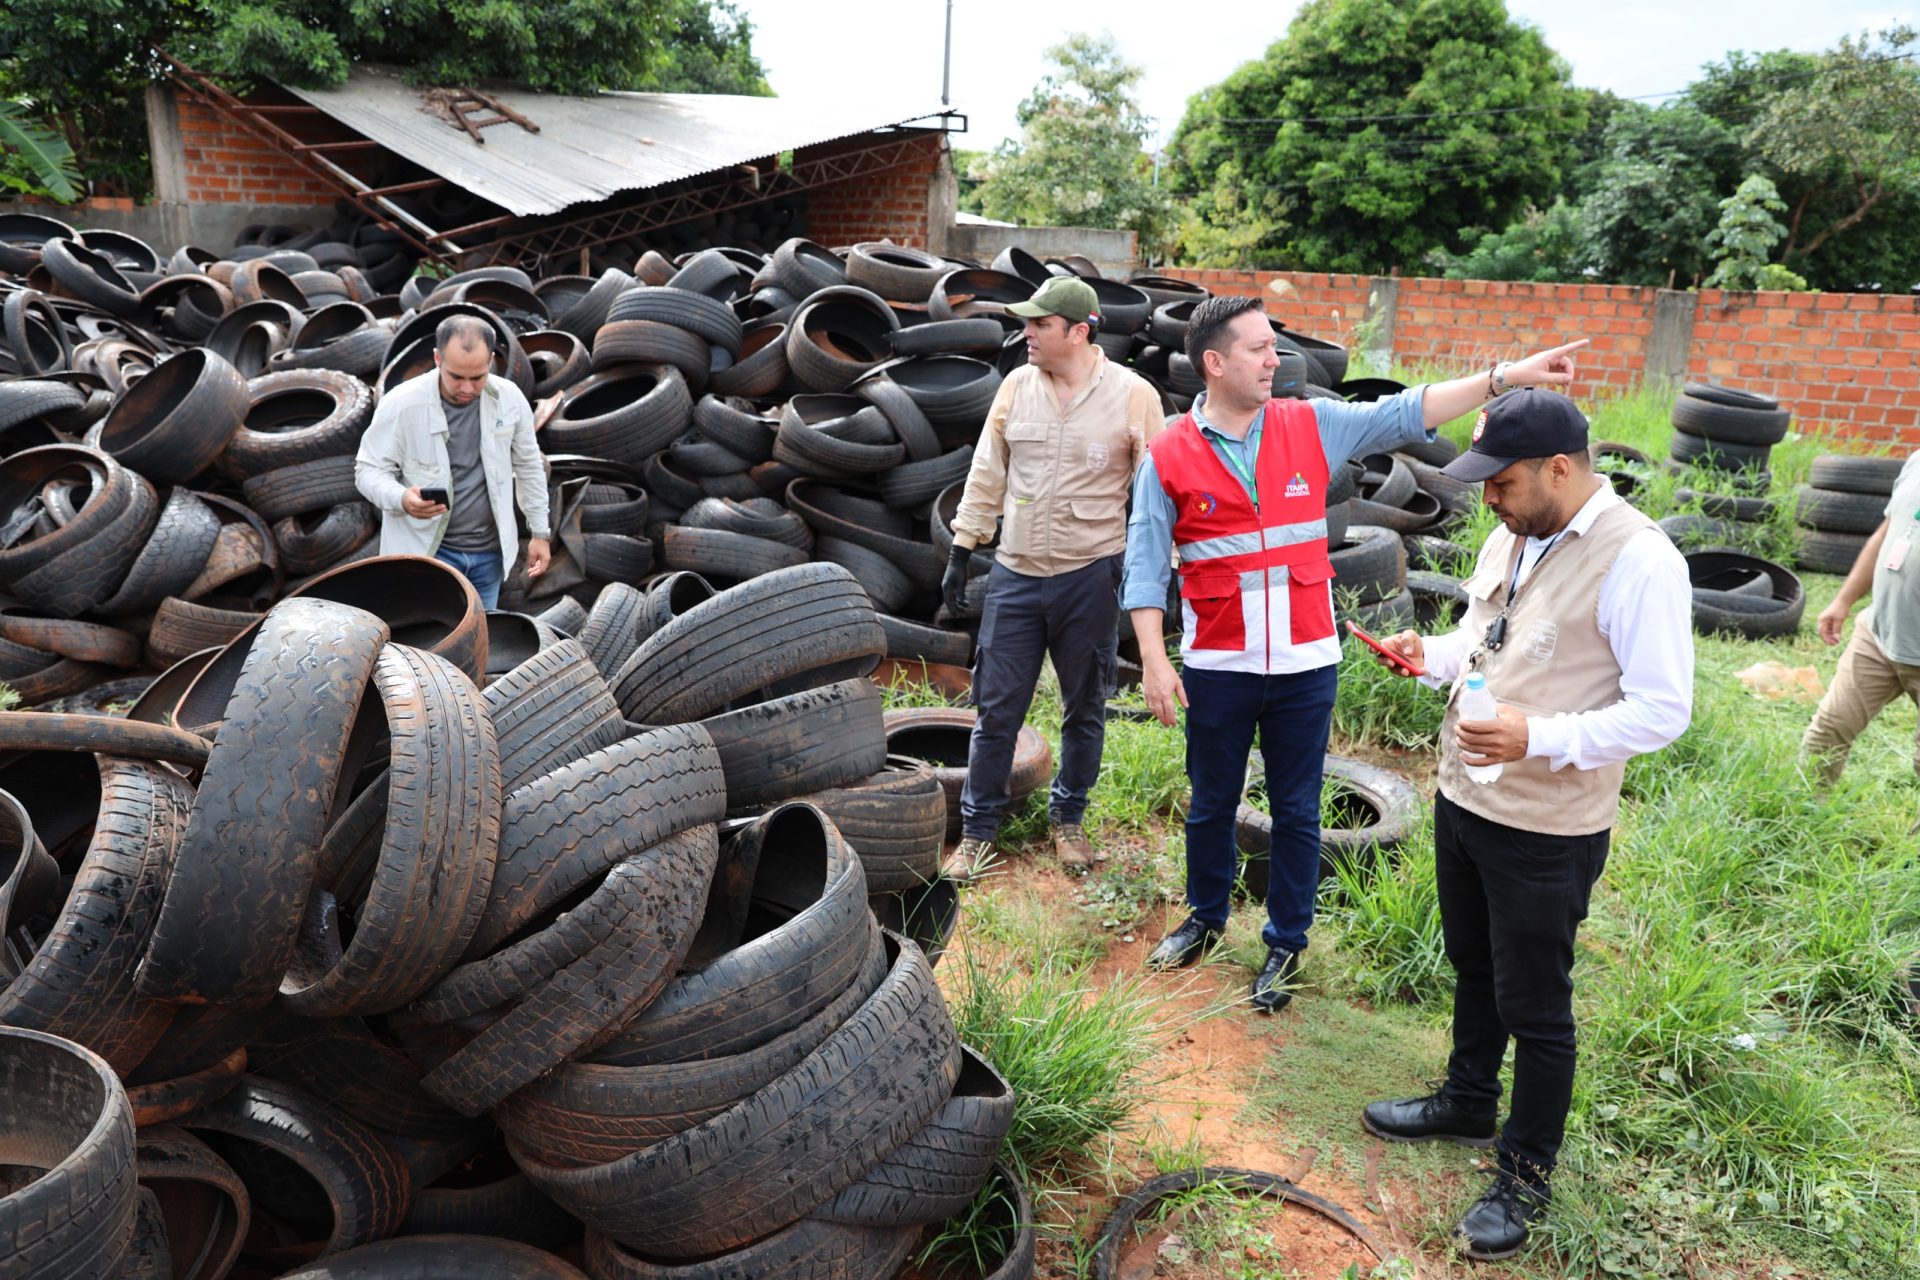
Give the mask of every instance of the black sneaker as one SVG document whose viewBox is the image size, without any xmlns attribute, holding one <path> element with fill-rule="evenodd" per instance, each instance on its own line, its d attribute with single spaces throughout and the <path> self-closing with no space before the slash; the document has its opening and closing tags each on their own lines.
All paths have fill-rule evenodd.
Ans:
<svg viewBox="0 0 1920 1280">
<path fill-rule="evenodd" d="M 1443 1091 L 1424 1097 L 1374 1102 L 1367 1105 L 1362 1112 L 1363 1126 L 1370 1132 L 1389 1141 L 1412 1143 L 1443 1140 L 1474 1148 L 1491 1148 L 1494 1144 L 1496 1124 L 1493 1112 L 1480 1115 L 1469 1112 L 1447 1097 Z"/>
<path fill-rule="evenodd" d="M 1545 1212 L 1547 1201 L 1545 1194 L 1524 1185 L 1507 1173 L 1501 1172 L 1488 1189 L 1470 1208 L 1456 1227 L 1455 1238 L 1462 1242 L 1466 1256 L 1477 1261 L 1496 1261 L 1513 1256 L 1524 1248 L 1529 1237 L 1531 1223 Z"/>
<path fill-rule="evenodd" d="M 1292 999 L 1291 985 L 1299 970 L 1298 954 L 1284 948 L 1270 947 L 1267 960 L 1252 986 L 1251 1001 L 1255 1011 L 1271 1014 L 1285 1008 Z"/>
<path fill-rule="evenodd" d="M 1223 935 L 1223 930 L 1206 925 L 1196 917 L 1190 916 L 1183 924 L 1165 936 L 1148 957 L 1146 967 L 1151 970 L 1168 970 L 1191 965 L 1219 942 Z"/>
</svg>

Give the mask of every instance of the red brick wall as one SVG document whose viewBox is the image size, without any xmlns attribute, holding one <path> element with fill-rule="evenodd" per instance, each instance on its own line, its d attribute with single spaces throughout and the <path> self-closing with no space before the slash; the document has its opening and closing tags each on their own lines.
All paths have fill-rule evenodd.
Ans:
<svg viewBox="0 0 1920 1280">
<path fill-rule="evenodd" d="M 883 239 L 923 249 L 929 244 L 929 186 L 939 164 L 941 133 L 929 132 L 920 137 L 916 159 L 861 178 L 815 188 L 807 192 L 807 237 L 826 246 L 844 246 Z M 863 138 L 855 142 L 804 149 L 795 156 L 797 161 L 833 154 L 833 148 L 869 145 L 873 139 Z"/>
<path fill-rule="evenodd" d="M 189 201 L 198 203 L 311 207 L 329 205 L 340 193 L 336 188 L 314 176 L 280 150 L 275 149 L 221 113 L 183 92 L 178 104 Z"/>
<path fill-rule="evenodd" d="M 1695 295 L 1695 316 L 1686 374 L 1777 395 L 1805 425 L 1823 424 L 1864 444 L 1920 445 L 1920 297 L 1908 295 L 1749 293 L 1704 290 Z M 1439 364 L 1470 368 L 1583 336 L 1592 342 L 1581 358 L 1583 384 L 1590 390 L 1626 391 L 1645 376 L 1657 289 L 1621 286 L 1444 280 L 1401 277 L 1392 336 L 1395 358 L 1405 365 Z M 1349 344 L 1366 316 L 1374 278 L 1350 275 L 1181 269 L 1168 272 L 1203 284 L 1216 293 L 1263 297 L 1270 313 L 1301 331 Z"/>
<path fill-rule="evenodd" d="M 1689 374 L 1776 394 L 1801 419 L 1828 422 L 1848 435 L 1877 444 L 1920 446 L 1920 297 L 1910 295 L 1701 291 L 1698 297 Z"/>
</svg>

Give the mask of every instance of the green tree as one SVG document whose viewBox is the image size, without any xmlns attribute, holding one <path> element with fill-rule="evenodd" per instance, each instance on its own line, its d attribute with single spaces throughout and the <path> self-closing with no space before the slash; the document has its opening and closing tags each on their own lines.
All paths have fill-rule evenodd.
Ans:
<svg viewBox="0 0 1920 1280">
<path fill-rule="evenodd" d="M 1580 280 L 1589 266 L 1578 211 L 1562 197 L 1544 210 L 1532 208 L 1503 231 L 1497 233 L 1471 229 L 1462 235 L 1467 249 L 1457 256 L 1438 249 L 1429 260 L 1449 278 L 1547 282 Z"/>
<path fill-rule="evenodd" d="M 31 103 L 33 114 L 50 126 L 74 154 L 77 166 L 100 194 L 143 195 L 151 186 L 151 169 L 146 150 L 144 86 L 156 74 L 150 48 L 195 18 L 192 6 L 165 0 L 8 0 L 0 6 L 0 98 Z"/>
<path fill-rule="evenodd" d="M 1811 257 L 1827 242 L 1861 224 L 1883 201 L 1920 192 L 1920 72 L 1906 52 L 1920 37 L 1911 26 L 1884 31 L 1878 45 L 1866 36 L 1843 39 L 1835 50 L 1822 56 L 1815 74 L 1776 93 L 1760 108 L 1746 134 L 1746 144 L 1801 187 L 1788 212 L 1784 258 Z"/>
<path fill-rule="evenodd" d="M 1577 201 L 1584 257 L 1609 282 L 1685 287 L 1696 283 L 1710 266 L 1704 240 L 1717 222 L 1720 198 L 1737 182 L 1743 160 L 1738 134 L 1721 121 L 1685 101 L 1657 108 L 1627 102 L 1614 110 L 1604 135 L 1602 155 L 1576 170 L 1571 183 Z"/>
<path fill-rule="evenodd" d="M 1224 238 L 1243 264 L 1368 272 L 1418 264 L 1434 249 L 1458 249 L 1469 227 L 1503 227 L 1524 208 L 1551 198 L 1572 138 L 1586 128 L 1586 95 L 1570 87 L 1567 67 L 1533 28 L 1512 20 L 1501 0 L 1310 0 L 1264 56 L 1191 99 L 1173 142 L 1173 182 L 1191 198 L 1195 221 L 1214 234 L 1188 240 L 1189 256 L 1210 259 Z"/>
<path fill-rule="evenodd" d="M 1135 96 L 1142 70 L 1122 60 L 1111 36 L 1074 35 L 1046 52 L 1056 70 L 1047 74 L 1016 112 L 1023 138 L 1006 142 L 970 166 L 967 176 L 976 182 L 972 192 L 983 215 L 1028 225 L 1107 227 L 1137 231 L 1143 248 L 1160 245 L 1172 226 L 1172 201 L 1153 185 L 1151 160 L 1142 149 L 1151 121 L 1140 112 Z"/>
<path fill-rule="evenodd" d="M 1806 288 L 1805 281 L 1770 258 L 1773 249 L 1788 232 L 1774 215 L 1787 209 L 1771 181 L 1757 173 L 1744 180 L 1736 193 L 1719 203 L 1721 214 L 1718 225 L 1705 239 L 1716 265 L 1706 283 L 1708 287 L 1742 290 L 1769 288 Z"/>
<path fill-rule="evenodd" d="M 753 27 L 750 19 L 728 0 L 670 0 L 667 23 L 678 34 L 661 45 L 656 62 L 632 88 L 657 92 L 733 94 L 751 96 L 771 96 L 773 92 L 752 46 Z"/>
<path fill-rule="evenodd" d="M 0 185 L 28 195 L 44 193 L 60 201 L 71 202 L 81 196 L 83 180 L 78 170 L 73 152 L 66 142 L 30 116 L 26 104 L 0 99 Z"/>
</svg>

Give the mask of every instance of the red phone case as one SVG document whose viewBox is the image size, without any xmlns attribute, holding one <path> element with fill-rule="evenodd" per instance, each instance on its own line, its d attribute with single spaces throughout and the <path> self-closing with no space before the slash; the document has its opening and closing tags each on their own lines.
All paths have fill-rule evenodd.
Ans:
<svg viewBox="0 0 1920 1280">
<path fill-rule="evenodd" d="M 1349 619 L 1346 624 L 1350 634 L 1375 651 L 1388 658 L 1393 665 L 1413 676 L 1426 676 L 1425 670 L 1394 651 L 1387 649 L 1382 643 Z"/>
</svg>

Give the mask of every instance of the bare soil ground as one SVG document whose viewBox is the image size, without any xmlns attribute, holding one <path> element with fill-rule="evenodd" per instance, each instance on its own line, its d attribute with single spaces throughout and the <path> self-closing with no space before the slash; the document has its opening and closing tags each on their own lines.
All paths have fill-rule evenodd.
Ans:
<svg viewBox="0 0 1920 1280">
<path fill-rule="evenodd" d="M 1406 1257 L 1420 1278 L 1466 1274 L 1443 1240 L 1444 1227 L 1481 1189 L 1480 1154 L 1459 1149 L 1399 1148 L 1392 1150 L 1360 1129 L 1358 1099 L 1395 1092 L 1381 1077 L 1419 1085 L 1398 1044 L 1366 1042 L 1366 1008 L 1307 989 L 1276 1017 L 1220 1006 L 1244 998 L 1252 977 L 1227 946 L 1194 969 L 1149 980 L 1162 987 L 1162 1020 L 1183 1027 L 1149 1063 L 1145 1075 L 1156 1082 L 1129 1142 L 1120 1143 L 1107 1170 L 1091 1170 L 1075 1187 L 1040 1210 L 1042 1221 L 1072 1236 L 1041 1240 L 1038 1276 L 1074 1277 L 1074 1239 L 1090 1244 L 1119 1198 L 1158 1173 L 1147 1151 L 1186 1150 L 1205 1163 L 1277 1173 L 1344 1208 L 1369 1228 L 1390 1254 Z M 1150 1225 L 1120 1257 L 1125 1280 L 1243 1280 L 1338 1280 L 1353 1263 L 1364 1278 L 1379 1261 L 1345 1229 L 1306 1209 L 1255 1200 L 1241 1217 L 1236 1256 L 1221 1256 L 1217 1232 L 1193 1221 L 1205 1208 L 1176 1209 L 1163 1224 Z M 1011 857 L 978 892 L 1036 896 L 1050 912 L 1075 913 L 1079 886 L 1045 859 Z M 1137 974 L 1160 935 L 1184 918 L 1178 907 L 1152 911 L 1137 929 L 1115 931 L 1092 972 L 1092 985 Z M 1437 1035 L 1419 1048 L 1421 1069 L 1443 1050 Z M 1294 1108 L 1278 1105 L 1291 1094 L 1310 1104 Z M 1404 1163 L 1416 1166 L 1410 1175 L 1393 1171 Z M 965 947 L 965 924 L 954 946 Z"/>
</svg>

